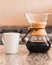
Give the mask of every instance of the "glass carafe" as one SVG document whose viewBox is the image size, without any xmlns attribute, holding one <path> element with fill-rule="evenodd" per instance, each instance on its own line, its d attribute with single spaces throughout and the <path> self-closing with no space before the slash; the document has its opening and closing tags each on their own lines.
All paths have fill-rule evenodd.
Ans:
<svg viewBox="0 0 52 65">
<path fill-rule="evenodd" d="M 47 52 L 50 48 L 51 44 L 48 37 L 47 38 L 47 34 L 45 28 L 47 24 L 48 14 L 50 13 L 45 13 L 43 14 L 25 14 L 25 16 L 27 19 L 30 25 L 30 28 L 29 26 L 28 31 L 24 37 L 23 40 L 27 41 L 26 42 L 27 49 L 31 52 L 29 53 L 35 53 L 33 52 L 39 53 L 43 53 Z M 25 37 L 29 34 L 30 34 L 30 37 L 29 38 Z"/>
</svg>

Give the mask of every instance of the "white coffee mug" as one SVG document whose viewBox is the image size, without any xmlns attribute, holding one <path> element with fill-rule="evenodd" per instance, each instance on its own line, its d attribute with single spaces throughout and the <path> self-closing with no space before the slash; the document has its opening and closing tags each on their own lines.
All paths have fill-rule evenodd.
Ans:
<svg viewBox="0 0 52 65">
<path fill-rule="evenodd" d="M 5 46 L 5 52 L 8 53 L 17 53 L 18 51 L 19 42 L 20 38 L 20 33 L 15 33 L 11 32 L 9 33 L 3 33 L 2 40 L 2 41 Z"/>
</svg>

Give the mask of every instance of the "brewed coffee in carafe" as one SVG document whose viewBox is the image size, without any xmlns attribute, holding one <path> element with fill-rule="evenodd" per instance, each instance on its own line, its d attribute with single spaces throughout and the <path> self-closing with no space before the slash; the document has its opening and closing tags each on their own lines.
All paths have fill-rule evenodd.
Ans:
<svg viewBox="0 0 52 65">
<path fill-rule="evenodd" d="M 30 24 L 30 27 L 28 27 L 28 31 L 26 35 L 24 36 L 23 41 L 25 38 L 26 42 L 26 46 L 27 48 L 30 52 L 31 53 L 35 53 L 33 52 L 40 53 L 45 53 L 50 49 L 51 45 L 51 44 L 48 37 L 47 38 L 47 34 L 45 28 L 47 24 L 48 13 L 44 14 L 27 14 L 25 15 Z M 27 41 L 27 37 L 26 37 L 29 33 L 30 35 L 28 40 Z"/>
</svg>

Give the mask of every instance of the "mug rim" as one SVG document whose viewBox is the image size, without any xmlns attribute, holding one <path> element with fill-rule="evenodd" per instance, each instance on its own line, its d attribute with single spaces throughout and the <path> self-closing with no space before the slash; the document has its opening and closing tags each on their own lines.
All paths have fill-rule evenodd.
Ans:
<svg viewBox="0 0 52 65">
<path fill-rule="evenodd" d="M 20 33 L 16 32 L 8 32 L 6 33 L 2 33 L 5 34 L 19 34 L 20 36 Z"/>
</svg>

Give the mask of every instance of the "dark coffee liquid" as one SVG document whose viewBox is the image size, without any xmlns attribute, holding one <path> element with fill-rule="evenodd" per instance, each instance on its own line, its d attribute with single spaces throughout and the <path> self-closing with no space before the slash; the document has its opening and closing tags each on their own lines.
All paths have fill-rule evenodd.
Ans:
<svg viewBox="0 0 52 65">
<path fill-rule="evenodd" d="M 28 41 L 26 45 L 28 50 L 31 52 L 29 53 L 35 53 L 33 52 L 38 53 L 46 53 L 50 48 L 51 44 L 48 40 L 46 44 L 46 42 L 32 42 Z"/>
</svg>

